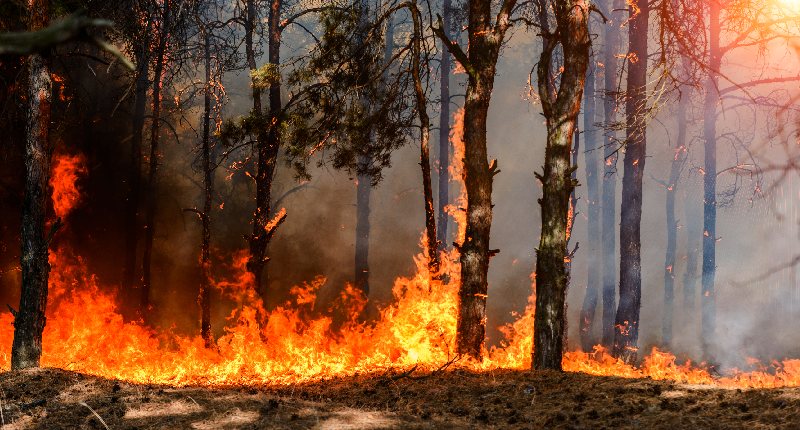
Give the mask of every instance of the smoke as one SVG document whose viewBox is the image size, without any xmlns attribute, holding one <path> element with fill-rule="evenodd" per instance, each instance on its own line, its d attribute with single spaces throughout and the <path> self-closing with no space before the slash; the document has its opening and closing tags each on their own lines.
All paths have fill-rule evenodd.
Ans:
<svg viewBox="0 0 800 430">
<path fill-rule="evenodd" d="M 800 355 L 800 337 L 794 329 L 800 317 L 800 272 L 797 267 L 761 277 L 765 272 L 792 258 L 800 250 L 798 222 L 799 179 L 793 175 L 768 195 L 750 201 L 755 185 L 748 177 L 721 176 L 719 191 L 729 190 L 738 178 L 738 194 L 718 213 L 717 284 L 717 337 L 712 341 L 724 365 L 741 365 L 749 355 L 763 360 Z M 502 338 L 497 328 L 514 319 L 512 312 L 522 313 L 531 293 L 530 282 L 539 235 L 541 189 L 532 173 L 542 167 L 546 135 L 539 106 L 528 100 L 527 79 L 538 52 L 536 34 L 517 30 L 501 55 L 488 123 L 490 158 L 497 158 L 501 173 L 495 177 L 493 200 L 495 204 L 491 246 L 501 252 L 490 261 L 488 311 L 488 335 L 490 344 Z M 76 89 L 68 108 L 56 115 L 59 137 L 70 153 L 85 156 L 87 173 L 80 183 L 84 198 L 56 239 L 68 243 L 106 284 L 120 284 L 124 243 L 121 221 L 124 212 L 132 101 L 124 96 L 127 82 L 112 71 L 100 79 L 86 68 L 86 59 L 70 59 L 63 68 Z M 285 302 L 292 287 L 325 276 L 320 292 L 321 300 L 333 302 L 353 278 L 356 191 L 354 179 L 325 166 L 311 170 L 312 180 L 280 201 L 288 216 L 270 244 L 268 270 L 270 285 L 267 307 Z M 200 223 L 182 209 L 200 206 L 200 174 L 195 163 L 199 112 L 196 108 L 184 114 L 187 122 L 173 116 L 178 142 L 168 129 L 164 133 L 157 194 L 158 210 L 153 268 L 153 298 L 157 324 L 188 332 L 200 330 L 196 299 L 199 271 Z M 416 270 L 412 258 L 418 251 L 424 216 L 417 143 L 411 142 L 392 156 L 392 164 L 373 193 L 370 242 L 371 300 L 382 305 L 389 301 L 394 280 Z M 665 239 L 664 189 L 654 178 L 666 178 L 673 152 L 674 116 L 670 106 L 663 106 L 649 128 L 642 231 L 643 287 L 639 345 L 643 349 L 660 343 Z M 254 204 L 254 185 L 245 172 L 253 172 L 252 162 L 236 170 L 228 169 L 236 159 L 223 160 L 218 170 L 212 224 L 212 258 L 215 276 L 222 277 L 236 252 L 246 248 Z M 686 205 L 702 205 L 701 142 L 696 138 L 690 150 L 690 160 L 679 185 L 677 214 L 680 222 L 676 276 L 675 352 L 695 359 L 699 357 L 699 285 L 694 309 L 682 308 L 683 275 L 686 269 Z M 6 304 L 18 302 L 18 241 L 21 179 L 8 185 L 17 191 L 0 194 L 4 200 L 0 234 L 0 284 Z M 578 348 L 578 316 L 586 286 L 586 250 L 580 247 L 573 261 L 571 283 L 568 293 L 569 347 Z M 222 113 L 228 118 L 249 111 L 249 90 L 246 73 L 229 73 L 225 84 L 230 101 Z M 750 130 L 755 144 L 766 140 L 764 112 L 750 120 L 730 113 L 720 118 L 720 130 Z M 580 187 L 573 241 L 586 242 L 586 187 Z M 273 190 L 275 201 L 298 185 L 290 169 L 281 164 Z M 214 292 L 213 325 L 217 334 L 234 303 Z M 22 159 L 3 148 L 0 170 L 18 169 Z M 731 145 L 720 144 L 720 165 L 737 162 Z M 761 144 L 759 157 L 768 157 L 783 149 Z M 452 90 L 463 94 L 463 75 L 457 75 Z M 578 180 L 584 185 L 583 155 L 579 157 Z M 701 124 L 694 122 L 689 133 L 699 137 Z M 622 164 L 617 175 L 621 185 Z"/>
</svg>

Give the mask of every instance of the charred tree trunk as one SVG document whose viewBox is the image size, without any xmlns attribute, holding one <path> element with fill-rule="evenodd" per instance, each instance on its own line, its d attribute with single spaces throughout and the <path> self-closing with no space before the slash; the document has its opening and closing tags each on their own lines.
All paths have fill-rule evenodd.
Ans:
<svg viewBox="0 0 800 430">
<path fill-rule="evenodd" d="M 685 315 L 689 317 L 689 321 L 694 321 L 697 291 L 696 289 L 698 277 L 698 261 L 700 257 L 702 242 L 702 211 L 698 202 L 691 198 L 687 191 L 684 206 L 684 213 L 686 221 L 686 253 L 687 257 L 686 270 L 683 280 L 683 302 Z"/>
<path fill-rule="evenodd" d="M 423 30 L 421 17 L 416 5 L 416 1 L 412 1 L 410 12 L 412 16 L 414 28 L 412 51 L 412 71 L 418 114 L 420 122 L 420 163 L 422 171 L 425 213 L 426 236 L 428 259 L 428 269 L 432 277 L 438 277 L 439 267 L 438 241 L 436 231 L 436 214 L 433 203 L 432 178 L 431 172 L 429 143 L 430 129 L 430 119 L 427 112 L 427 99 L 420 74 L 421 63 Z M 392 44 L 387 35 L 387 44 Z"/>
<path fill-rule="evenodd" d="M 369 297 L 370 288 L 369 283 L 370 272 L 369 267 L 369 239 L 371 227 L 370 222 L 370 204 L 373 181 L 373 177 L 366 172 L 374 163 L 367 150 L 364 154 L 359 155 L 356 182 L 357 189 L 356 202 L 356 231 L 354 261 L 354 279 L 356 288 L 362 291 L 365 297 Z M 361 19 L 359 23 L 356 52 L 361 49 L 366 40 L 368 29 L 368 19 L 370 8 L 367 0 L 361 0 L 360 6 L 361 10 Z M 391 17 L 387 23 L 385 39 L 384 61 L 391 57 L 394 26 Z M 372 129 L 367 125 L 363 130 L 363 134 L 360 138 L 364 141 L 366 145 L 370 143 L 373 137 Z M 360 73 L 359 81 L 365 85 L 369 79 L 368 72 L 365 67 Z M 362 106 L 365 112 L 369 112 L 372 108 L 370 100 L 366 97 L 362 97 Z"/>
<path fill-rule="evenodd" d="M 586 292 L 580 316 L 580 335 L 581 345 L 584 351 L 591 351 L 594 345 L 599 344 L 594 332 L 594 321 L 599 297 L 601 276 L 600 257 L 601 253 L 600 200 L 600 183 L 599 179 L 600 163 L 599 151 L 601 150 L 597 140 L 596 120 L 595 65 L 589 64 L 584 94 L 584 116 L 585 168 L 587 192 L 588 241 L 587 262 L 587 281 Z"/>
<path fill-rule="evenodd" d="M 153 102 L 150 136 L 151 141 L 149 158 L 148 187 L 145 216 L 142 270 L 142 282 L 139 305 L 143 316 L 147 316 L 151 307 L 150 300 L 152 255 L 155 230 L 155 217 L 157 209 L 157 182 L 159 135 L 161 116 L 161 89 L 165 58 L 166 44 L 168 38 L 169 24 L 171 12 L 171 0 L 164 0 L 161 28 L 155 62 L 152 92 Z"/>
<path fill-rule="evenodd" d="M 246 266 L 254 279 L 254 287 L 262 299 L 266 300 L 266 288 L 263 281 L 265 267 L 268 261 L 267 248 L 272 234 L 269 230 L 270 222 L 270 209 L 271 187 L 277 155 L 278 131 L 273 129 L 264 114 L 261 97 L 262 93 L 260 86 L 253 81 L 252 89 L 253 105 L 251 115 L 259 120 L 260 125 L 256 134 L 256 150 L 257 154 L 255 182 L 256 186 L 255 207 L 252 224 L 253 232 L 249 239 L 250 255 Z M 256 32 L 257 16 L 255 0 L 246 0 L 245 36 L 245 47 L 247 64 L 251 73 L 257 69 L 254 37 Z M 269 49 L 270 64 L 275 53 L 279 54 L 279 43 L 276 52 L 273 52 L 273 41 L 276 37 L 272 31 L 278 32 L 276 40 L 280 41 L 280 31 L 278 27 L 273 28 L 273 0 L 270 4 L 269 33 L 270 44 Z M 272 103 L 272 84 L 270 90 L 270 103 Z M 278 16 L 274 19 L 279 19 L 280 5 L 278 3 Z M 280 101 L 280 94 L 278 88 L 278 101 Z M 272 152 L 276 154 L 273 158 Z"/>
<path fill-rule="evenodd" d="M 715 334 L 715 282 L 716 264 L 715 260 L 716 246 L 716 185 L 717 171 L 716 148 L 716 128 L 717 104 L 720 98 L 718 84 L 718 75 L 721 64 L 720 35 L 720 2 L 713 0 L 709 2 L 709 74 L 705 87 L 704 114 L 704 152 L 705 158 L 703 179 L 704 183 L 704 202 L 702 250 L 703 248 L 702 270 L 701 321 L 701 343 L 706 359 L 713 359 L 710 344 Z"/>
<path fill-rule="evenodd" d="M 581 104 L 589 59 L 590 42 L 588 29 L 589 3 L 581 0 L 554 3 L 553 10 L 556 20 L 555 32 L 551 33 L 543 21 L 543 48 L 537 68 L 537 84 L 547 127 L 547 140 L 543 173 L 536 175 L 542 185 L 543 195 L 539 201 L 541 208 L 541 236 L 536 255 L 536 311 L 535 315 L 532 365 L 534 369 L 548 369 L 561 370 L 565 331 L 566 293 L 569 281 L 567 246 L 568 238 L 567 233 L 570 196 L 577 184 L 571 175 L 578 166 L 572 166 L 570 158 L 573 136 Z M 563 62 L 559 85 L 557 91 L 553 82 L 554 63 L 553 54 L 559 44 L 562 48 Z"/>
<path fill-rule="evenodd" d="M 148 75 L 149 71 L 149 37 L 145 36 L 143 43 L 136 55 L 137 68 L 134 95 L 134 104 L 129 172 L 128 173 L 128 193 L 124 218 L 125 250 L 122 285 L 124 294 L 130 298 L 134 298 L 133 293 L 139 289 L 140 285 L 136 280 L 137 268 L 138 242 L 141 229 L 140 218 L 140 202 L 142 167 L 142 151 L 143 133 L 148 87 L 150 83 Z"/>
<path fill-rule="evenodd" d="M 52 90 L 52 85 L 47 54 L 32 54 L 28 61 L 28 85 L 25 157 L 25 192 L 21 222 L 21 268 L 22 282 L 19 309 L 15 316 L 11 362 L 12 370 L 39 367 L 42 350 L 42 335 L 46 321 L 45 317 L 50 267 L 48 260 L 49 239 L 46 234 L 46 212 L 48 205 L 51 158 L 53 147 L 49 140 L 49 131 Z M 49 1 L 33 0 L 30 6 L 30 29 L 34 31 L 46 28 L 49 22 Z M 60 223 L 57 219 L 51 230 L 51 236 Z"/>
<path fill-rule="evenodd" d="M 212 285 L 210 254 L 211 231 L 210 227 L 214 184 L 213 180 L 214 172 L 211 161 L 211 138 L 210 134 L 211 118 L 211 84 L 211 52 L 210 33 L 205 29 L 204 42 L 205 81 L 203 125 L 202 160 L 204 176 L 204 200 L 201 218 L 202 224 L 201 267 L 201 280 L 198 297 L 198 301 L 201 311 L 201 335 L 207 348 L 213 345 L 213 336 L 211 330 L 211 317 L 210 290 Z"/>
<path fill-rule="evenodd" d="M 253 116 L 264 119 L 256 137 L 257 160 L 256 185 L 256 207 L 253 220 L 253 233 L 249 241 L 250 255 L 247 265 L 248 270 L 253 274 L 256 289 L 264 301 L 268 291 L 266 267 L 269 258 L 267 252 L 271 240 L 280 222 L 285 218 L 285 214 L 275 214 L 271 205 L 271 192 L 277 164 L 277 160 L 281 144 L 280 127 L 282 115 L 281 83 L 277 81 L 270 84 L 269 92 L 270 110 L 267 118 L 263 118 L 261 99 L 261 91 L 257 85 L 253 85 Z M 268 27 L 268 36 L 269 40 L 268 55 L 269 64 L 277 70 L 280 66 L 280 49 L 282 30 L 280 20 L 283 0 L 271 0 L 269 8 Z M 256 69 L 255 51 L 253 38 L 257 19 L 254 0 L 247 0 L 246 50 L 247 62 L 251 72 Z"/>
<path fill-rule="evenodd" d="M 488 270 L 490 254 L 489 239 L 492 216 L 492 178 L 496 170 L 496 161 L 490 166 L 488 162 L 486 134 L 486 123 L 492 87 L 483 79 L 470 77 L 465 105 L 464 132 L 465 149 L 463 178 L 467 194 L 467 221 L 465 241 L 459 246 L 462 284 L 459 292 L 460 304 L 457 331 L 459 352 L 475 357 L 480 357 L 485 335 L 485 310 L 488 287 Z"/>
<path fill-rule="evenodd" d="M 673 329 L 675 272 L 678 226 L 675 210 L 675 199 L 681 172 L 687 157 L 686 136 L 686 116 L 689 97 L 688 88 L 683 88 L 683 92 L 680 97 L 677 108 L 678 132 L 674 157 L 671 163 L 670 173 L 666 188 L 666 200 L 665 207 L 666 211 L 667 247 L 665 254 L 664 273 L 664 304 L 662 326 L 662 344 L 666 347 L 671 346 Z"/>
<path fill-rule="evenodd" d="M 567 251 L 565 254 L 565 264 L 566 272 L 570 275 L 572 268 L 572 260 L 573 254 L 569 249 L 575 224 L 576 217 L 578 212 L 578 197 L 576 191 L 578 182 L 577 177 L 577 170 L 580 148 L 580 139 L 581 131 L 576 117 L 574 132 L 574 137 L 572 147 L 570 151 L 571 157 L 571 165 L 573 168 L 570 177 L 575 185 L 570 194 L 566 233 L 567 241 Z M 577 251 L 578 242 L 573 250 Z"/>
<path fill-rule="evenodd" d="M 271 84 L 269 89 L 270 111 L 267 136 L 266 169 L 264 174 L 262 187 L 266 190 L 265 195 L 266 211 L 269 219 L 275 219 L 275 208 L 271 207 L 272 197 L 272 187 L 277 166 L 277 161 L 282 142 L 281 141 L 282 109 L 281 84 L 279 80 Z M 282 39 L 282 32 L 280 20 L 282 7 L 282 0 L 272 0 L 270 4 L 269 21 L 268 19 L 269 43 L 268 60 L 272 67 L 278 70 L 280 66 L 280 46 Z M 264 246 L 265 265 L 263 269 L 261 285 L 262 297 L 266 297 L 269 290 L 268 256 L 267 255 L 272 235 L 268 234 Z M 260 177 L 261 171 L 257 177 L 257 184 Z"/>
<path fill-rule="evenodd" d="M 440 66 L 440 103 L 439 136 L 438 195 L 438 227 L 437 238 L 440 247 L 444 250 L 448 248 L 448 231 L 449 217 L 445 209 L 450 202 L 449 191 L 450 139 L 450 92 L 451 54 L 444 46 L 441 53 Z M 446 38 L 451 38 L 451 0 L 443 0 L 442 13 L 443 21 L 442 30 Z"/>
<path fill-rule="evenodd" d="M 647 48 L 649 6 L 647 0 L 637 0 L 630 5 L 628 69 L 626 95 L 626 140 L 622 195 L 620 233 L 620 298 L 615 321 L 616 330 L 612 354 L 628 362 L 635 360 L 637 348 L 641 299 L 641 244 L 640 240 L 642 201 L 642 185 L 646 152 L 646 120 Z"/>
<path fill-rule="evenodd" d="M 368 260 L 369 254 L 370 216 L 370 200 L 372 188 L 372 176 L 365 174 L 358 174 L 357 179 L 356 222 L 355 259 L 354 258 L 355 270 L 355 286 L 363 292 L 367 298 L 369 295 L 369 264 Z M 361 166 L 367 166 L 371 164 L 369 157 L 361 155 L 360 160 Z"/>
<path fill-rule="evenodd" d="M 477 358 L 481 356 L 484 342 L 486 318 L 485 310 L 488 287 L 488 270 L 490 256 L 497 252 L 490 250 L 489 245 L 492 216 L 492 188 L 493 176 L 498 172 L 496 160 L 488 161 L 486 127 L 488 112 L 500 48 L 510 23 L 510 14 L 516 4 L 516 0 L 504 0 L 494 21 L 491 11 L 492 0 L 473 0 L 468 3 L 468 54 L 461 50 L 460 46 L 444 35 L 441 21 L 434 31 L 467 72 L 468 79 L 464 109 L 464 164 L 463 179 L 467 197 L 465 241 L 458 245 L 461 268 L 461 284 L 459 290 L 459 312 L 457 324 L 457 352 Z"/>
<path fill-rule="evenodd" d="M 605 41 L 604 52 L 604 84 L 605 96 L 603 105 L 604 113 L 604 122 L 608 128 L 605 133 L 604 152 L 604 167 L 602 185 L 602 230 L 601 234 L 602 250 L 602 336 L 601 341 L 603 346 L 610 349 L 614 341 L 614 322 L 616 315 L 616 296 L 617 292 L 616 265 L 616 196 L 618 148 L 616 132 L 613 127 L 616 121 L 618 85 L 617 76 L 619 65 L 617 55 L 621 45 L 620 26 L 623 20 L 624 0 L 609 0 L 610 11 L 607 12 L 611 22 L 605 28 L 604 37 Z"/>
</svg>

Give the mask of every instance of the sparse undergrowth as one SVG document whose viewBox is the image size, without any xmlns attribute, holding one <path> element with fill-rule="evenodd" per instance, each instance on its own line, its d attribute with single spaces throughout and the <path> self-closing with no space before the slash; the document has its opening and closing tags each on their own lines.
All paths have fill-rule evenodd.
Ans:
<svg viewBox="0 0 800 430">
<path fill-rule="evenodd" d="M 22 429 L 85 428 L 89 429 L 180 428 L 208 429 L 261 428 L 375 429 L 380 428 L 661 428 L 800 428 L 800 389 L 746 390 L 727 390 L 644 379 L 627 379 L 571 373 L 500 371 L 477 373 L 456 370 L 430 375 L 403 374 L 358 376 L 283 387 L 178 388 L 132 384 L 53 369 L 0 373 L 3 429 Z"/>
</svg>

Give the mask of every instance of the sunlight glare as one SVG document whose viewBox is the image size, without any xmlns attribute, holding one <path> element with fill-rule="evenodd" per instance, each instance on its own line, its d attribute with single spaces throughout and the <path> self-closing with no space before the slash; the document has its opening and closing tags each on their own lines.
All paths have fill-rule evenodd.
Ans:
<svg viewBox="0 0 800 430">
<path fill-rule="evenodd" d="M 800 0 L 777 0 L 778 6 L 784 10 L 784 12 L 791 14 L 800 14 Z"/>
</svg>

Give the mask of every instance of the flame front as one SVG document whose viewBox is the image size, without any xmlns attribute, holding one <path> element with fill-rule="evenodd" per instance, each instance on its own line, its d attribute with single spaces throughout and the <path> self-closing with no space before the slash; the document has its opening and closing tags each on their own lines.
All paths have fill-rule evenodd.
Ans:
<svg viewBox="0 0 800 430">
<path fill-rule="evenodd" d="M 310 317 L 317 303 L 317 293 L 326 280 L 322 277 L 291 289 L 292 300 L 268 312 L 254 290 L 253 279 L 246 269 L 247 254 L 243 251 L 232 256 L 232 279 L 217 281 L 215 287 L 238 304 L 228 318 L 224 334 L 208 349 L 200 336 L 184 336 L 169 330 L 159 331 L 136 322 L 126 322 L 118 310 L 116 299 L 87 268 L 85 262 L 64 246 L 51 252 L 47 323 L 43 336 L 42 365 L 140 383 L 160 383 L 178 386 L 193 385 L 287 384 L 327 378 L 415 367 L 421 371 L 441 368 L 449 363 L 479 372 L 496 368 L 526 369 L 531 366 L 534 302 L 532 295 L 523 314 L 501 330 L 506 337 L 501 344 L 486 351 L 484 361 L 456 360 L 455 344 L 460 276 L 457 250 L 443 254 L 441 269 L 449 282 L 432 281 L 423 252 L 415 256 L 416 270 L 414 276 L 397 278 L 393 287 L 394 302 L 382 309 L 375 323 L 359 322 L 366 300 L 357 290 L 347 285 L 334 303 L 334 308 L 345 315 L 344 324 L 334 327 L 332 316 Z M 663 380 L 728 387 L 773 387 L 800 386 L 800 359 L 773 364 L 773 371 L 734 372 L 732 376 L 716 378 L 703 368 L 677 363 L 675 355 L 654 349 L 637 368 L 612 357 L 601 346 L 590 352 L 567 352 L 562 363 L 565 370 L 590 374 Z M 55 164 L 52 184 L 56 214 L 64 217 L 80 198 L 74 183 L 85 168 L 81 157 L 60 157 Z M 0 368 L 9 369 L 13 316 L 8 312 L 0 314 Z M 461 153 L 460 136 L 453 136 L 457 155 Z M 453 174 L 460 176 L 458 155 Z M 463 221 L 455 209 L 456 220 Z"/>
<path fill-rule="evenodd" d="M 52 252 L 48 323 L 45 329 L 42 365 L 140 383 L 160 383 L 180 386 L 191 385 L 287 384 L 333 377 L 385 371 L 391 368 L 405 369 L 415 366 L 421 371 L 438 368 L 456 358 L 454 346 L 457 309 L 457 289 L 459 272 L 455 252 L 445 255 L 443 267 L 451 276 L 451 283 L 430 285 L 426 262 L 420 257 L 416 258 L 417 274 L 397 279 L 394 286 L 394 302 L 382 310 L 377 322 L 370 325 L 359 323 L 357 317 L 365 302 L 354 289 L 345 289 L 336 302 L 351 316 L 339 330 L 333 329 L 331 317 L 307 318 L 306 311 L 316 304 L 316 293 L 325 281 L 323 277 L 293 289 L 294 299 L 270 312 L 264 310 L 252 288 L 251 277 L 244 269 L 245 253 L 237 254 L 235 264 L 240 271 L 236 279 L 219 283 L 218 288 L 240 303 L 228 318 L 228 326 L 213 348 L 206 348 L 200 336 L 182 336 L 168 330 L 159 332 L 135 322 L 125 322 L 118 311 L 115 299 L 86 268 L 84 261 L 62 248 Z M 599 346 L 592 352 L 567 352 L 563 362 L 564 370 L 598 375 L 669 380 L 683 383 L 738 387 L 770 388 L 800 385 L 800 359 L 773 364 L 773 371 L 735 372 L 732 376 L 717 378 L 701 367 L 677 363 L 675 355 L 654 349 L 638 368 L 617 360 Z M 478 371 L 500 368 L 527 369 L 530 365 L 534 311 L 532 298 L 525 312 L 514 323 L 502 328 L 506 338 L 500 346 L 488 350 L 483 361 L 459 361 L 454 365 Z M 9 369 L 13 318 L 9 312 L 0 315 L 0 368 Z"/>
</svg>

